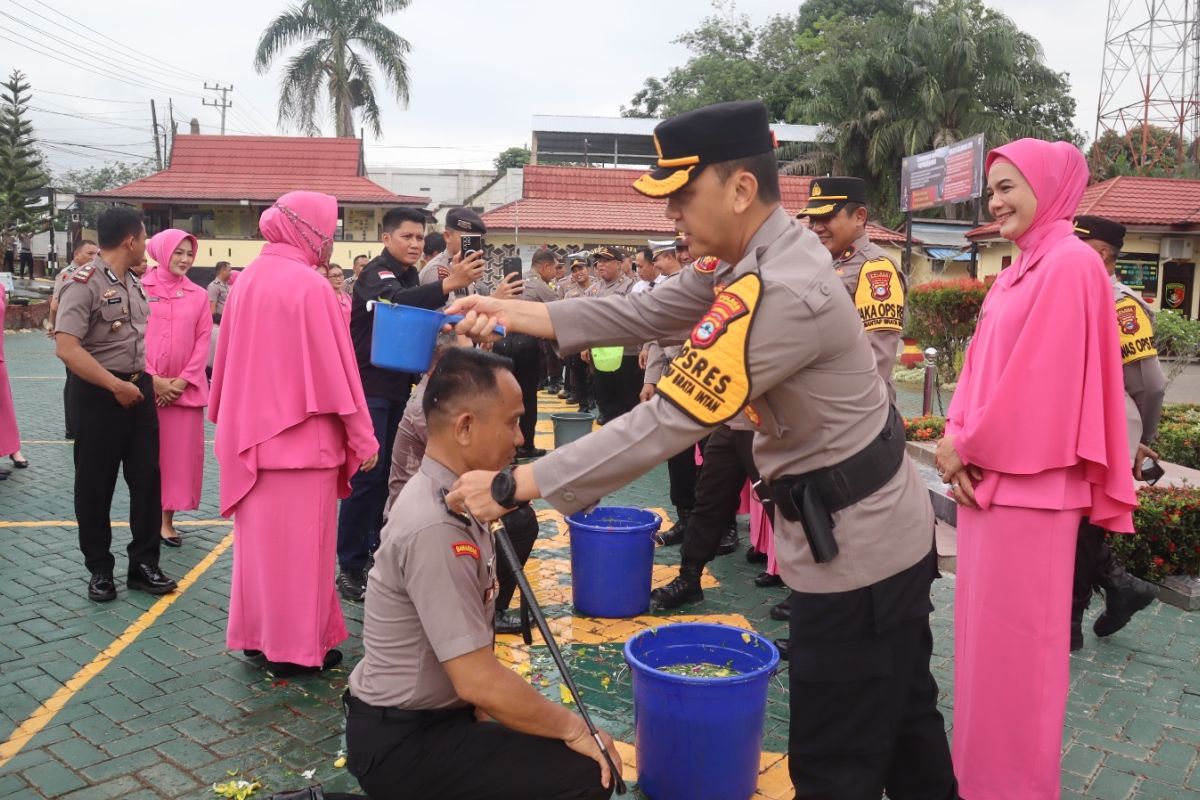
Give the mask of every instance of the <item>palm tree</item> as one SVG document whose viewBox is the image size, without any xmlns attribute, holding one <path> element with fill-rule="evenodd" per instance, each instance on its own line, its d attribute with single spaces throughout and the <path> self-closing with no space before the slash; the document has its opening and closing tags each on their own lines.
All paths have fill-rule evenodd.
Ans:
<svg viewBox="0 0 1200 800">
<path fill-rule="evenodd" d="M 259 74 L 267 72 L 275 58 L 295 44 L 303 44 L 301 50 L 288 61 L 282 80 L 277 114 L 281 125 L 293 124 L 307 135 L 319 134 L 318 114 L 322 106 L 321 98 L 326 95 L 334 116 L 337 137 L 354 136 L 354 110 L 358 109 L 362 118 L 376 136 L 381 135 L 381 114 L 375 86 L 372 58 L 383 74 L 387 85 L 399 103 L 407 105 L 409 98 L 409 79 L 405 57 L 411 47 L 408 42 L 380 21 L 379 17 L 405 9 L 411 0 L 305 0 L 301 4 L 292 6 L 273 20 L 260 37 L 253 65 Z"/>
</svg>

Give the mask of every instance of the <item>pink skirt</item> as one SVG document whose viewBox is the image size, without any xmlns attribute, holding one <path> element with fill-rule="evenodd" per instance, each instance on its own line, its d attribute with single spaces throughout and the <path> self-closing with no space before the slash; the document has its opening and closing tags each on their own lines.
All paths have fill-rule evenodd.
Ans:
<svg viewBox="0 0 1200 800">
<path fill-rule="evenodd" d="M 234 515 L 234 554 L 227 642 L 231 650 L 261 650 L 268 660 L 319 667 L 328 651 L 348 637 L 334 582 L 336 555 L 337 468 L 308 470 L 259 470 L 254 486 L 240 502 Z"/>
<path fill-rule="evenodd" d="M 160 435 L 160 465 L 163 509 L 170 511 L 192 510 L 199 507 L 202 491 L 205 454 L 204 435 L 204 407 L 187 407 L 173 405 L 157 409 Z"/>
<path fill-rule="evenodd" d="M 756 551 L 767 554 L 766 573 L 773 575 L 778 575 L 778 566 L 775 553 L 773 531 L 773 523 L 757 496 L 751 491 L 750 510 L 750 525 L 749 532 L 750 542 Z"/>
<path fill-rule="evenodd" d="M 21 440 L 15 413 L 15 406 L 13 400 L 6 362 L 0 359 L 0 456 L 11 455 L 21 449 Z"/>
<path fill-rule="evenodd" d="M 1069 632 L 1074 553 L 1082 510 L 1059 511 L 993 506 L 985 512 L 959 506 L 957 531 L 958 565 L 955 598 L 955 634 L 953 760 L 962 796 L 971 800 L 1055 800 L 1060 797 L 1062 734 L 1070 679 Z"/>
</svg>

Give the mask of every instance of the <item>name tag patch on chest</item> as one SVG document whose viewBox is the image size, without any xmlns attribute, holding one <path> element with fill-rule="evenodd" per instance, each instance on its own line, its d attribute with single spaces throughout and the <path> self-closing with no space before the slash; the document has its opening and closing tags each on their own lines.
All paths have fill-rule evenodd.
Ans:
<svg viewBox="0 0 1200 800">
<path fill-rule="evenodd" d="M 463 541 L 453 543 L 452 548 L 456 557 L 468 556 L 473 558 L 478 561 L 480 558 L 480 552 L 478 546 L 471 542 Z"/>
<path fill-rule="evenodd" d="M 106 304 L 112 305 L 113 304 L 120 304 L 123 300 L 119 297 L 112 297 L 106 301 Z"/>
<path fill-rule="evenodd" d="M 743 276 L 719 292 L 713 304 L 694 329 L 677 356 L 666 365 L 657 386 L 658 392 L 695 421 L 707 425 L 715 425 L 731 419 L 744 407 L 750 396 L 750 382 L 747 367 L 749 333 L 755 317 L 762 291 L 761 279 L 756 273 Z"/>
<path fill-rule="evenodd" d="M 1124 297 L 1116 303 L 1117 320 L 1119 329 L 1122 363 L 1129 364 L 1158 354 L 1155 346 L 1153 326 L 1144 308 L 1134 298 Z"/>
<path fill-rule="evenodd" d="M 866 262 L 861 269 L 854 296 L 855 305 L 867 331 L 902 331 L 905 298 L 903 284 L 894 264 L 888 258 L 878 258 Z"/>
<path fill-rule="evenodd" d="M 380 271 L 378 274 L 380 279 L 395 279 L 394 273 L 390 271 Z"/>
</svg>

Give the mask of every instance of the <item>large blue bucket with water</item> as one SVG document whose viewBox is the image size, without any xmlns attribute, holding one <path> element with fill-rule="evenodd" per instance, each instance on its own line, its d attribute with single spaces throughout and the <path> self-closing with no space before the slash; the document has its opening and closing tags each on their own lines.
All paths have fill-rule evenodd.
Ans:
<svg viewBox="0 0 1200 800">
<path fill-rule="evenodd" d="M 625 618 L 644 613 L 649 610 L 655 543 L 654 538 L 663 520 L 658 514 L 640 508 L 614 507 L 597 507 L 590 513 L 577 513 L 567 517 L 570 538 L 573 604 L 581 614 L 592 617 Z"/>
<path fill-rule="evenodd" d="M 769 682 L 779 662 L 779 652 L 771 642 L 755 633 L 731 626 L 698 622 L 670 624 L 638 633 L 625 644 L 624 655 L 632 673 L 639 789 L 653 800 L 746 800 L 756 793 Z M 660 672 L 660 667 L 702 663 L 728 666 L 740 674 L 729 677 L 697 677 Z"/>
<path fill-rule="evenodd" d="M 441 312 L 414 307 L 380 302 L 372 302 L 368 304 L 368 311 L 373 310 L 373 321 L 371 362 L 374 366 L 386 369 L 419 374 L 427 371 L 430 367 L 435 349 L 437 336 L 445 324 L 455 324 L 464 318 L 460 315 L 448 315 Z M 504 335 L 504 328 L 497 325 L 496 334 Z"/>
</svg>

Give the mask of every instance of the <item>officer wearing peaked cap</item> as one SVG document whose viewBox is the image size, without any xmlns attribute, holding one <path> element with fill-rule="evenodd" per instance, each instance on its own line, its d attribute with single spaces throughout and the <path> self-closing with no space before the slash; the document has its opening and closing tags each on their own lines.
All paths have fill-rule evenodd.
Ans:
<svg viewBox="0 0 1200 800">
<path fill-rule="evenodd" d="M 833 256 L 835 271 L 852 298 L 868 334 L 880 376 L 888 387 L 891 400 L 895 403 L 896 393 L 892 377 L 903 327 L 906 286 L 903 276 L 895 262 L 867 236 L 866 184 L 862 179 L 850 177 L 815 178 L 811 185 L 809 202 L 798 214 L 809 219 L 810 226 Z"/>
<path fill-rule="evenodd" d="M 932 508 L 923 479 L 905 453 L 902 422 L 877 375 L 860 316 L 834 274 L 827 249 L 780 205 L 778 169 L 765 106 L 756 101 L 708 106 L 665 121 L 655 129 L 659 167 L 635 181 L 637 191 L 667 200 L 666 212 L 698 257 L 710 256 L 657 289 L 630 297 L 539 304 L 474 297 L 455 302 L 449 310 L 467 314 L 458 330 L 488 340 L 497 315 L 512 329 L 555 340 L 562 351 L 573 352 L 596 343 L 633 343 L 673 337 L 685 343 L 666 368 L 653 398 L 591 435 L 514 471 L 517 500 L 544 497 L 563 514 L 582 510 L 725 423 L 740 417 L 753 426 L 753 455 L 777 509 L 776 546 L 781 576 L 792 589 L 789 769 L 798 797 L 855 800 L 958 797 L 931 667 L 930 586 L 936 573 Z M 485 520 L 505 512 L 494 494 L 508 484 L 486 470 L 463 474 L 447 501 Z"/>
<path fill-rule="evenodd" d="M 1133 406 L 1130 416 L 1131 439 L 1134 443 L 1133 466 L 1135 478 L 1143 481 L 1142 464 L 1147 457 L 1157 462 L 1158 455 L 1150 448 L 1157 435 L 1166 386 L 1166 381 L 1155 345 L 1154 314 L 1134 290 L 1118 281 L 1115 274 L 1116 260 L 1123 246 L 1126 230 L 1120 223 L 1098 216 L 1078 216 L 1074 222 L 1076 235 L 1099 253 L 1112 277 L 1127 403 Z M 1082 619 L 1093 593 L 1099 589 L 1105 597 L 1105 609 L 1094 622 L 1093 629 L 1098 636 L 1108 636 L 1124 627 L 1133 614 L 1150 604 L 1157 594 L 1153 585 L 1128 573 L 1115 557 L 1107 541 L 1106 532 L 1083 519 L 1077 544 L 1072 606 L 1071 649 L 1077 650 L 1083 647 Z"/>
</svg>

